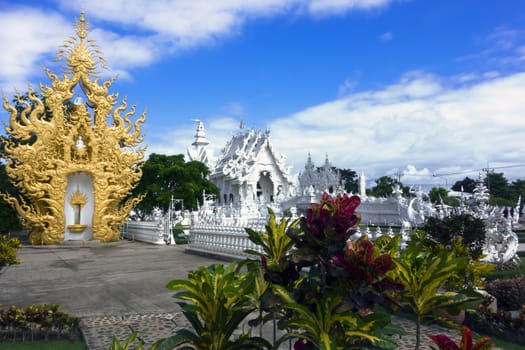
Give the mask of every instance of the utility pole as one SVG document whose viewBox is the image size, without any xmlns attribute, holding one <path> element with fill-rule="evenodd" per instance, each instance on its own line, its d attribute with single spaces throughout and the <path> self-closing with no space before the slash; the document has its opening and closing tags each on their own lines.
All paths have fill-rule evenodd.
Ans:
<svg viewBox="0 0 525 350">
<path fill-rule="evenodd" d="M 490 168 L 489 165 L 488 161 L 487 163 L 487 167 L 482 169 L 482 171 L 486 172 L 487 189 L 490 194 L 490 182 L 489 173 L 494 171 L 494 168 Z"/>
</svg>

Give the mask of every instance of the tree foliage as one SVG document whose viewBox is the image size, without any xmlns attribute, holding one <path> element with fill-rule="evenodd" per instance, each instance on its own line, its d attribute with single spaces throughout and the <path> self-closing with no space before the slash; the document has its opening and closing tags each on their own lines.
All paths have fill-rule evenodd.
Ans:
<svg viewBox="0 0 525 350">
<path fill-rule="evenodd" d="M 389 315 L 381 312 L 377 305 L 390 306 L 390 300 L 387 291 L 399 291 L 402 287 L 384 276 L 393 267 L 390 255 L 384 254 L 376 256 L 373 243 L 366 238 L 355 241 L 348 241 L 360 221 L 360 214 L 355 210 L 360 203 L 359 196 L 338 195 L 335 199 L 324 192 L 320 203 L 311 203 L 304 217 L 291 223 L 285 219 L 277 222 L 272 211 L 266 232 L 260 233 L 247 229 L 250 240 L 263 250 L 246 251 L 259 256 L 264 270 L 264 276 L 270 285 L 265 309 L 274 314 L 273 318 L 280 318 L 279 327 L 287 330 L 277 345 L 289 339 L 295 339 L 294 349 L 333 349 L 372 348 L 393 349 L 398 347 L 390 336 L 398 331 L 390 323 Z M 302 270 L 308 266 L 308 273 Z"/>
<path fill-rule="evenodd" d="M 448 291 L 443 288 L 449 279 L 456 277 L 459 271 L 464 270 L 468 263 L 467 257 L 457 257 L 453 251 L 443 250 L 436 252 L 426 251 L 412 242 L 416 241 L 413 236 L 410 244 L 399 256 L 393 258 L 395 268 L 390 270 L 389 274 L 395 280 L 405 286 L 405 290 L 398 294 L 401 303 L 409 307 L 416 314 L 416 335 L 415 350 L 420 349 L 420 334 L 422 321 L 426 318 L 434 319 L 438 318 L 433 312 L 438 309 L 443 309 L 455 314 L 459 313 L 465 306 L 469 302 L 481 300 L 481 295 L 470 289 L 458 291 Z"/>
<path fill-rule="evenodd" d="M 17 264 L 21 261 L 16 257 L 16 253 L 15 249 L 22 248 L 21 244 L 18 238 L 11 238 L 6 235 L 0 234 L 0 269 L 5 266 L 13 264 Z"/>
<path fill-rule="evenodd" d="M 433 187 L 428 193 L 430 201 L 434 204 L 441 204 L 441 201 L 442 202 L 447 205 L 452 206 L 459 206 L 460 202 L 458 198 L 450 197 L 448 196 L 448 192 L 445 188 L 441 187 Z"/>
<path fill-rule="evenodd" d="M 517 201 L 520 196 L 523 198 L 525 197 L 525 180 L 518 179 L 510 183 L 502 173 L 489 172 L 483 183 L 489 191 L 490 195 L 490 204 L 495 205 L 512 207 L 516 205 Z M 460 191 L 463 189 L 464 192 L 473 193 L 477 183 L 477 181 L 466 176 L 464 179 L 455 183 L 451 188 L 453 191 Z"/>
<path fill-rule="evenodd" d="M 497 198 L 501 198 L 510 199 L 508 195 L 509 195 L 509 184 L 503 173 L 499 173 L 489 172 L 487 176 L 484 181 L 490 193 L 491 197 Z"/>
<path fill-rule="evenodd" d="M 209 194 L 213 194 L 218 195 L 219 190 L 206 178 L 209 174 L 209 170 L 204 163 L 196 161 L 185 162 L 183 154 L 175 155 L 165 155 L 152 153 L 144 164 L 143 169 L 143 175 L 137 186 L 133 191 L 133 195 L 144 193 L 145 197 L 142 202 L 137 205 L 135 209 L 142 215 L 150 214 L 156 206 L 163 211 L 167 211 L 172 197 L 176 199 L 181 199 L 185 209 L 197 209 L 198 203 L 202 203 L 202 197 L 203 191 Z"/>
<path fill-rule="evenodd" d="M 375 180 L 375 185 L 368 193 L 369 195 L 377 197 L 390 197 L 393 195 L 393 191 L 396 185 L 399 185 L 402 191 L 403 191 L 403 195 L 408 196 L 409 194 L 409 187 L 403 185 L 400 181 L 393 178 L 389 176 L 383 176 Z"/>
<path fill-rule="evenodd" d="M 357 174 L 354 170 L 350 169 L 337 169 L 337 170 L 341 176 L 341 179 L 346 193 L 358 193 L 359 189 L 359 178 Z"/>
<path fill-rule="evenodd" d="M 485 244 L 485 235 L 486 227 L 485 223 L 482 219 L 477 218 L 470 214 L 457 214 L 448 216 L 442 219 L 430 217 L 425 221 L 424 231 L 434 239 L 429 241 L 449 247 L 453 246 L 453 241 L 456 236 L 461 236 L 463 244 L 469 249 L 469 258 L 476 259 L 481 258 L 483 252 L 483 248 Z"/>
<path fill-rule="evenodd" d="M 460 181 L 456 181 L 456 183 L 450 188 L 454 191 L 459 191 L 457 192 L 463 191 L 469 193 L 473 193 L 474 189 L 476 186 L 476 180 L 472 179 L 468 177 L 465 177 L 464 179 Z"/>
<path fill-rule="evenodd" d="M 1 197 L 0 198 L 0 233 L 5 233 L 22 230 L 22 226 L 17 213 L 16 210 Z M 20 192 L 17 188 L 13 186 L 8 177 L 5 169 L 6 165 L 1 163 L 0 164 L 0 192 L 14 196 L 19 196 Z"/>
<path fill-rule="evenodd" d="M 178 329 L 173 336 L 160 343 L 158 349 L 162 350 L 175 348 L 177 346 L 189 345 L 183 349 L 212 350 L 257 349 L 270 349 L 272 344 L 260 337 L 252 337 L 249 332 L 236 337 L 232 337 L 240 324 L 254 309 L 253 303 L 246 296 L 251 293 L 254 287 L 253 276 L 248 272 L 239 272 L 239 263 L 233 262 L 228 265 L 216 264 L 188 272 L 188 280 L 173 280 L 168 283 L 167 288 L 177 292 L 174 296 L 184 315 L 192 328 Z"/>
<path fill-rule="evenodd" d="M 525 180 L 517 179 L 512 182 L 509 186 L 509 197 L 516 200 L 521 196 L 522 199 L 525 199 Z"/>
<path fill-rule="evenodd" d="M 430 201 L 434 204 L 440 204 L 442 200 L 445 201 L 445 198 L 448 198 L 448 192 L 445 188 L 439 187 L 433 187 L 428 193 Z"/>
</svg>

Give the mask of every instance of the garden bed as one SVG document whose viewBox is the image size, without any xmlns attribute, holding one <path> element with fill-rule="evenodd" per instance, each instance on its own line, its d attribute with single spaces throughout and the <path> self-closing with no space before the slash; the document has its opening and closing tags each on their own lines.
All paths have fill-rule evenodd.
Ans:
<svg viewBox="0 0 525 350">
<path fill-rule="evenodd" d="M 48 305 L 30 305 L 24 308 L 19 308 L 15 306 L 0 310 L 0 342 L 19 342 L 43 340 L 45 341 L 52 340 L 78 340 L 82 339 L 79 324 L 79 319 L 75 317 L 71 317 L 60 310 L 60 306 L 56 304 Z"/>
<path fill-rule="evenodd" d="M 80 340 L 52 340 L 48 341 L 42 340 L 37 340 L 32 342 L 31 341 L 19 342 L 0 342 L 0 350 L 31 350 L 35 349 L 44 350 L 86 350 L 87 348 L 84 342 Z"/>
</svg>

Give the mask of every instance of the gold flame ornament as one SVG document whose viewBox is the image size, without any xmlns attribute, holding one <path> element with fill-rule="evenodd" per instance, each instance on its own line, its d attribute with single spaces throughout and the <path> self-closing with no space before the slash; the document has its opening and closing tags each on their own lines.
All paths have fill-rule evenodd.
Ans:
<svg viewBox="0 0 525 350">
<path fill-rule="evenodd" d="M 30 241 L 34 244 L 56 244 L 64 240 L 66 226 L 65 219 L 65 199 L 69 174 L 86 173 L 92 180 L 94 209 L 92 221 L 93 234 L 92 239 L 105 242 L 118 240 L 120 229 L 132 208 L 143 198 L 137 197 L 124 200 L 142 176 L 141 163 L 146 148 L 138 146 L 144 141 L 140 126 L 146 119 L 145 111 L 134 122 L 130 119 L 135 113 L 135 105 L 128 111 L 126 97 L 118 104 L 118 94 L 108 92 L 115 79 L 106 80 L 101 83 L 96 79 L 98 67 L 106 68 L 102 53 L 88 36 L 89 26 L 82 11 L 75 25 L 77 35 L 68 38 L 57 53 L 57 60 L 65 62 L 64 72 L 57 74 L 46 68 L 47 75 L 51 82 L 50 86 L 40 85 L 40 96 L 30 87 L 26 96 L 18 95 L 16 106 L 11 105 L 4 94 L 3 106 L 9 113 L 9 124 L 4 123 L 6 134 L 0 140 L 3 145 L 2 156 L 6 161 L 6 171 L 11 181 L 21 192 L 21 196 L 17 198 L 5 194 L 1 196 L 16 209 L 30 235 Z"/>
<path fill-rule="evenodd" d="M 83 207 L 84 207 L 88 200 L 87 196 L 79 190 L 78 185 L 76 190 L 70 197 L 69 201 L 74 211 L 74 225 L 68 225 L 69 230 L 74 233 L 80 233 L 84 231 L 87 227 L 87 225 L 81 225 L 81 212 Z"/>
</svg>

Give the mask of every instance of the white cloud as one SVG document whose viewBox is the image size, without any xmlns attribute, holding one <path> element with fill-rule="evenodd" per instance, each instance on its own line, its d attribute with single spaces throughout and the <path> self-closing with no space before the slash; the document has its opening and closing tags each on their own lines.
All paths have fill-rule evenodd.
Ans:
<svg viewBox="0 0 525 350">
<path fill-rule="evenodd" d="M 383 8 L 394 0 L 235 0 L 216 1 L 198 0 L 181 0 L 177 1 L 161 0 L 152 1 L 146 0 L 129 1 L 125 0 L 92 0 L 87 3 L 83 0 L 61 0 L 62 6 L 72 10 L 84 8 L 90 16 L 107 21 L 118 23 L 140 30 L 161 35 L 166 40 L 173 43 L 177 47 L 190 47 L 204 43 L 215 42 L 218 38 L 237 34 L 247 19 L 284 14 L 304 13 L 314 16 L 332 14 L 342 14 L 352 10 L 361 10 Z"/>
<path fill-rule="evenodd" d="M 147 154 L 156 153 L 173 155 L 174 154 L 184 154 L 186 157 L 186 150 L 194 140 L 196 129 L 196 123 L 189 120 L 187 123 L 179 124 L 176 129 L 170 131 L 162 130 L 147 133 L 145 144 L 147 144 Z M 209 143 L 209 148 L 215 156 L 218 156 L 228 140 L 238 131 L 240 125 L 239 120 L 233 118 L 221 116 L 211 116 L 213 117 L 200 118 L 204 123 L 206 133 L 206 137 Z"/>
<path fill-rule="evenodd" d="M 244 106 L 239 102 L 232 102 L 224 108 L 225 112 L 230 115 L 236 116 L 240 116 L 244 115 L 245 111 Z"/>
<path fill-rule="evenodd" d="M 484 78 L 489 79 L 495 78 L 500 76 L 500 73 L 496 71 L 488 71 L 490 72 L 485 72 L 483 75 Z"/>
<path fill-rule="evenodd" d="M 394 0 L 311 0 L 307 1 L 295 0 L 226 0 L 222 1 L 184 0 L 177 1 L 165 0 L 150 1 L 146 0 L 89 0 L 58 0 L 59 10 L 74 11 L 77 17 L 79 9 L 85 9 L 87 19 L 94 29 L 91 35 L 104 53 L 110 67 L 118 67 L 122 76 L 131 78 L 130 68 L 150 65 L 164 56 L 192 47 L 217 43 L 222 39 L 234 35 L 239 35 L 245 22 L 250 19 L 287 14 L 299 14 L 315 16 L 319 14 L 341 14 L 349 11 L 384 7 Z M 69 14 L 51 10 L 13 5 L 0 13 L 0 21 L 4 29 L 0 34 L 0 88 L 10 89 L 14 86 L 24 85 L 39 73 L 38 67 L 41 62 L 49 62 L 65 39 L 74 33 L 73 18 L 69 18 Z"/>
<path fill-rule="evenodd" d="M 94 40 L 101 49 L 110 68 L 116 67 L 123 70 L 139 66 L 144 66 L 154 61 L 159 53 L 159 47 L 154 45 L 154 40 L 150 37 L 145 37 L 123 36 L 112 32 L 96 29 L 90 33 L 90 37 Z"/>
<path fill-rule="evenodd" d="M 382 34 L 381 34 L 379 38 L 380 38 L 380 40 L 385 42 L 390 41 L 393 39 L 393 34 L 390 32 L 386 32 Z"/>
<path fill-rule="evenodd" d="M 460 57 L 456 60 L 461 61 L 465 61 L 476 60 L 482 63 L 488 62 L 502 66 L 515 66 L 523 68 L 523 63 L 525 60 L 524 50 L 522 44 L 525 39 L 525 30 L 519 29 L 515 29 L 502 26 L 494 28 L 492 32 L 487 35 L 481 40 L 480 44 L 483 49 L 479 52 L 474 53 Z"/>
<path fill-rule="evenodd" d="M 434 174 L 431 170 L 426 167 L 419 169 L 415 166 L 409 163 L 406 168 L 399 172 L 401 182 L 405 185 L 411 186 L 412 185 L 425 185 L 421 187 L 427 191 L 432 187 L 446 187 L 446 181 L 441 178 L 434 176 Z"/>
<path fill-rule="evenodd" d="M 26 87 L 30 76 L 42 74 L 40 62 L 44 56 L 50 56 L 45 61 L 50 61 L 57 50 L 59 44 L 71 34 L 71 25 L 65 21 L 60 15 L 54 12 L 48 12 L 44 13 L 36 9 L 24 7 L 19 7 L 0 13 L 0 19 L 3 29 L 0 33 L 0 75 L 0 89 L 5 90 L 11 90 L 15 87 L 21 89 Z"/>
<path fill-rule="evenodd" d="M 462 73 L 462 74 L 452 77 L 452 81 L 453 80 L 460 83 L 464 83 L 474 81 L 479 79 L 480 78 L 479 75 L 472 73 Z"/>
<path fill-rule="evenodd" d="M 331 14 L 338 13 L 344 13 L 350 9 L 354 9 L 365 10 L 383 8 L 393 1 L 391 0 L 310 0 L 308 5 L 308 9 L 310 13 L 317 15 Z"/>
<path fill-rule="evenodd" d="M 339 86 L 338 91 L 338 95 L 340 96 L 345 95 L 355 88 L 357 86 L 357 82 L 352 80 L 347 79 Z"/>
<path fill-rule="evenodd" d="M 327 155 L 334 166 L 365 172 L 369 182 L 385 174 L 392 175 L 400 173 L 402 182 L 408 184 L 429 184 L 437 186 L 450 186 L 457 180 L 466 177 L 477 178 L 479 170 L 490 164 L 494 167 L 523 164 L 525 157 L 523 138 L 525 134 L 525 103 L 522 97 L 525 93 L 525 73 L 478 82 L 467 87 L 447 88 L 439 84 L 439 79 L 430 75 L 420 74 L 416 82 L 403 76 L 399 82 L 379 89 L 359 92 L 303 110 L 283 118 L 273 120 L 269 124 L 274 149 L 287 157 L 287 164 L 293 166 L 292 174 L 303 170 L 309 152 L 315 164 L 321 165 Z M 154 135 L 146 140 L 155 140 L 148 150 L 169 154 L 182 153 L 193 141 L 195 124 L 179 125 L 176 132 L 166 136 Z M 238 132 L 239 123 L 238 119 L 223 117 L 209 117 L 204 119 L 208 139 L 216 155 L 234 133 Z M 508 179 L 524 178 L 522 168 L 503 169 Z M 414 93 L 414 86 L 418 86 L 424 93 Z"/>
<path fill-rule="evenodd" d="M 73 35 L 75 30 L 73 26 L 72 20 L 66 20 L 58 13 L 46 11 L 46 12 L 33 8 L 20 7 L 9 11 L 0 13 L 0 23 L 10 30 L 0 31 L 0 49 L 3 53 L 0 57 L 0 87 L 7 94 L 12 93 L 15 87 L 20 90 L 24 89 L 32 78 L 43 75 L 42 67 L 44 62 L 48 65 L 54 59 L 59 47 L 69 36 Z M 103 52 L 109 67 L 118 67 L 118 70 L 111 73 L 102 72 L 103 74 L 112 75 L 118 74 L 120 78 L 131 79 L 131 75 L 127 69 L 138 66 L 149 64 L 158 53 L 158 49 L 148 37 L 139 37 L 125 36 L 95 28 L 90 34 L 90 38 L 94 39 Z"/>
<path fill-rule="evenodd" d="M 525 150 L 522 145 L 522 137 L 525 133 L 525 104 L 522 97 L 525 93 L 525 73 L 489 80 L 467 87 L 447 89 L 439 85 L 436 79 L 429 76 L 416 81 L 403 78 L 400 82 L 376 91 L 365 91 L 306 109 L 284 118 L 275 120 L 270 124 L 276 149 L 287 155 L 296 170 L 302 170 L 307 152 L 311 152 L 313 159 L 323 160 L 324 154 L 328 153 L 335 166 L 363 171 L 372 178 L 384 175 L 388 169 L 410 166 L 406 170 L 406 176 L 418 167 L 439 171 L 456 166 L 462 169 L 478 169 L 490 162 L 502 162 L 506 164 L 521 164 L 525 156 Z"/>
</svg>

